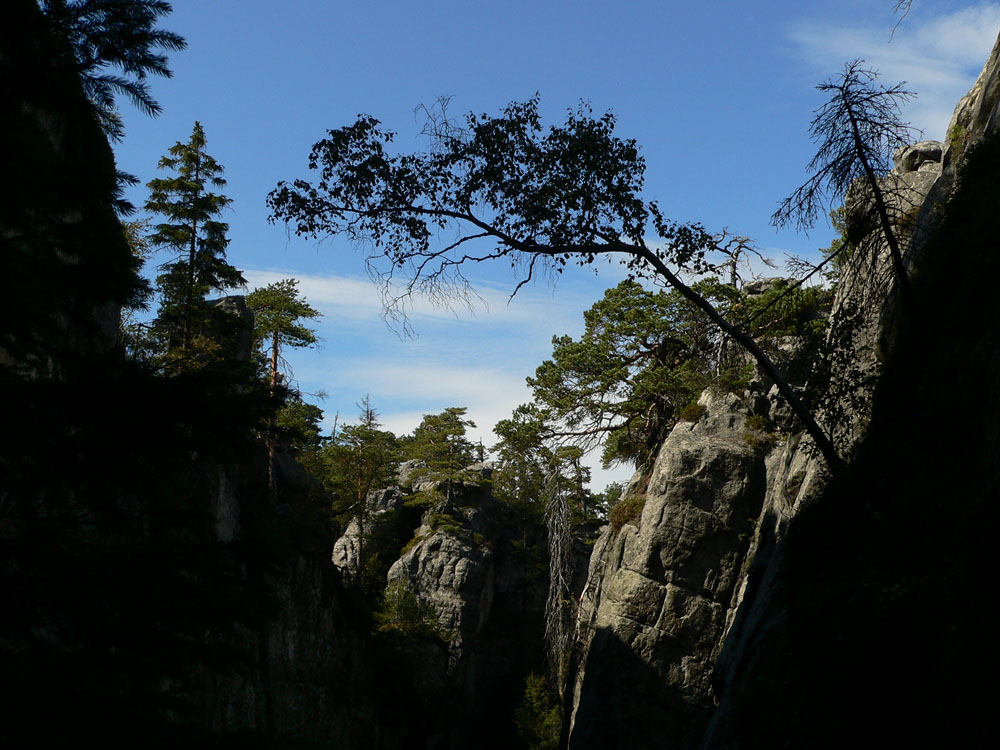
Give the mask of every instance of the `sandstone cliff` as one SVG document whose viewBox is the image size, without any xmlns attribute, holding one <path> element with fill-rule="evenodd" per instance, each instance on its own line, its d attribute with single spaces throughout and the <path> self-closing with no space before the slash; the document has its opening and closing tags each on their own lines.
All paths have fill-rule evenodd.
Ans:
<svg viewBox="0 0 1000 750">
<path fill-rule="evenodd" d="M 278 509 L 268 500 L 264 449 L 251 437 L 255 401 L 226 375 L 205 371 L 158 379 L 116 352 L 119 308 L 140 298 L 144 287 L 115 210 L 118 183 L 113 153 L 91 110 L 70 57 L 31 0 L 12 0 L 4 5 L 0 36 L 0 117 L 4 127 L 0 158 L 8 177 L 0 204 L 0 240 L 5 258 L 0 283 L 0 590 L 6 608 L 0 631 L 0 692 L 10 698 L 0 732 L 3 747 L 58 747 L 85 739 L 109 747 L 217 746 L 230 742 L 371 744 L 378 723 L 371 658 L 362 651 L 363 635 L 346 612 L 336 570 L 328 563 L 329 540 L 303 531 L 302 517 L 327 503 L 290 461 L 280 479 L 284 506 Z M 241 297 L 218 302 L 244 323 L 233 360 L 249 360 L 249 323 Z"/>
<path fill-rule="evenodd" d="M 370 494 L 365 534 L 371 535 L 378 527 L 393 527 L 410 513 L 416 493 L 438 498 L 418 516 L 416 527 L 407 530 L 405 547 L 389 570 L 387 581 L 404 581 L 422 603 L 430 608 L 444 637 L 443 647 L 429 642 L 422 644 L 406 679 L 427 720 L 421 737 L 411 733 L 409 740 L 431 748 L 498 747 L 518 744 L 512 713 L 520 699 L 527 672 L 542 669 L 542 617 L 547 581 L 539 564 L 528 559 L 529 547 L 545 544 L 536 528 L 529 533 L 505 505 L 493 498 L 490 488 L 491 465 L 478 463 L 465 469 L 466 479 L 445 492 L 442 483 L 429 478 L 412 479 L 421 467 L 413 461 L 402 464 L 398 486 Z M 334 545 L 333 563 L 347 575 L 355 574 L 361 525 L 355 518 Z"/>
<path fill-rule="evenodd" d="M 608 528 L 595 548 L 586 592 L 581 601 L 578 661 L 571 699 L 570 747 L 813 747 L 914 741 L 917 746 L 970 746 L 994 734 L 989 722 L 974 714 L 983 699 L 963 661 L 983 624 L 954 594 L 985 574 L 976 539 L 995 524 L 996 442 L 991 438 L 958 446 L 969 435 L 995 435 L 998 410 L 980 389 L 998 375 L 991 349 L 1000 317 L 990 302 L 995 293 L 972 281 L 993 273 L 997 189 L 987 176 L 995 171 L 1000 63 L 997 46 L 978 81 L 956 109 L 947 143 L 921 142 L 897 154 L 895 170 L 882 182 L 921 304 L 918 319 L 904 323 L 886 251 L 869 217 L 863 193 L 848 196 L 848 226 L 857 249 L 840 284 L 830 323 L 825 356 L 813 366 L 810 386 L 822 388 L 821 421 L 832 427 L 839 451 L 852 458 L 848 471 L 833 484 L 804 436 L 789 433 L 764 457 L 739 439 L 749 412 L 778 417 L 783 408 L 774 391 L 722 396 L 704 394 L 707 413 L 697 424 L 679 423 L 662 448 L 649 477 L 635 478 L 628 491 L 645 496 L 643 514 L 617 531 Z M 994 666 L 996 648 L 982 648 Z"/>
</svg>

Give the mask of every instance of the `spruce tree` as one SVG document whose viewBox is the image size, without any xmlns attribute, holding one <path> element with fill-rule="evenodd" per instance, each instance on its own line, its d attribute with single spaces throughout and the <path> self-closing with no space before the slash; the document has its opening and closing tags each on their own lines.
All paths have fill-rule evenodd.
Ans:
<svg viewBox="0 0 1000 750">
<path fill-rule="evenodd" d="M 202 342 L 204 330 L 210 323 L 211 313 L 205 301 L 209 292 L 244 286 L 245 280 L 240 271 L 226 261 L 228 225 L 217 218 L 232 200 L 210 190 L 224 186 L 223 167 L 205 151 L 206 141 L 204 130 L 196 121 L 190 139 L 185 143 L 177 142 L 159 162 L 158 167 L 175 172 L 173 177 L 153 179 L 149 182 L 150 196 L 145 205 L 147 211 L 164 217 L 165 221 L 156 225 L 149 239 L 154 246 L 165 248 L 173 254 L 173 259 L 163 264 L 156 282 L 162 298 L 156 326 L 167 340 L 167 350 L 183 358 L 192 355 Z"/>
</svg>

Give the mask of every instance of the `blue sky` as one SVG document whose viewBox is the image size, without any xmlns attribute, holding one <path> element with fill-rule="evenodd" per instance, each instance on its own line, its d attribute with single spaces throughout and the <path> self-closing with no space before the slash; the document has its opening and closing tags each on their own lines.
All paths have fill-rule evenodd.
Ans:
<svg viewBox="0 0 1000 750">
<path fill-rule="evenodd" d="M 580 334 L 581 313 L 621 278 L 614 268 L 598 277 L 581 270 L 563 275 L 555 288 L 542 284 L 527 288 L 508 306 L 509 280 L 502 268 L 474 270 L 487 306 L 451 312 L 418 302 L 411 317 L 419 338 L 402 340 L 382 323 L 377 294 L 364 274 L 363 255 L 341 240 L 308 243 L 268 223 L 264 198 L 280 179 L 305 178 L 308 149 L 329 129 L 348 124 L 360 113 L 372 114 L 397 133 L 400 150 L 421 148 L 414 109 L 443 95 L 453 97 L 450 112 L 495 112 L 506 103 L 540 94 L 543 116 L 552 123 L 582 100 L 617 115 L 619 135 L 637 139 L 647 162 L 646 192 L 672 218 L 751 236 L 768 255 L 780 260 L 785 252 L 807 255 L 830 242 L 832 232 L 823 224 L 807 235 L 775 230 L 767 221 L 779 202 L 808 176 L 803 169 L 813 154 L 807 131 L 812 111 L 822 102 L 813 86 L 838 72 L 846 60 L 862 57 L 890 83 L 903 79 L 920 95 L 905 114 L 928 138 L 943 139 L 952 108 L 974 81 L 1000 29 L 1000 4 L 917 0 L 890 42 L 893 0 L 828 0 L 823 3 L 781 2 L 537 0 L 471 3 L 466 0 L 351 2 L 321 0 L 173 0 L 174 13 L 162 24 L 187 38 L 188 50 L 170 55 L 174 78 L 153 80 L 153 92 L 165 111 L 154 120 L 125 107 L 126 139 L 115 147 L 120 166 L 147 183 L 160 156 L 200 120 L 208 136 L 208 151 L 226 167 L 231 262 L 245 271 L 251 288 L 282 278 L 297 277 L 306 296 L 322 313 L 320 350 L 289 353 L 295 376 L 304 392 L 325 391 L 324 411 L 350 421 L 367 393 L 388 427 L 400 433 L 412 430 L 423 414 L 463 405 L 479 426 L 472 436 L 492 444 L 491 426 L 529 396 L 523 380 L 551 351 L 552 334 Z M 630 473 L 595 471 L 595 488 Z M 130 195 L 140 206 L 147 196 L 141 186 Z"/>
</svg>

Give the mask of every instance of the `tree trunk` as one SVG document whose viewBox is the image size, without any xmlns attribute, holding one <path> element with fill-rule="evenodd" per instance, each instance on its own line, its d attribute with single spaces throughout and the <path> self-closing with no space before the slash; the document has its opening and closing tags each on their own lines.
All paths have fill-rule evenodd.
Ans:
<svg viewBox="0 0 1000 750">
<path fill-rule="evenodd" d="M 191 330 L 194 313 L 193 307 L 194 300 L 195 266 L 197 251 L 196 247 L 197 233 L 197 218 L 192 218 L 189 258 L 188 280 L 183 331 L 183 347 L 186 352 L 189 348 L 191 341 Z M 195 167 L 195 183 L 198 184 L 200 179 L 200 160 Z M 199 195 L 196 191 L 194 202 L 196 206 Z"/>
<path fill-rule="evenodd" d="M 845 464 L 830 440 L 811 414 L 775 367 L 773 363 L 750 336 L 724 319 L 710 303 L 681 281 L 656 254 L 646 248 L 634 248 L 623 246 L 625 251 L 643 258 L 679 293 L 702 310 L 723 332 L 731 337 L 749 353 L 775 383 L 779 390 L 816 444 L 827 463 L 830 470 L 836 472 Z"/>
<path fill-rule="evenodd" d="M 853 111 L 849 109 L 848 113 L 852 129 L 852 134 L 858 156 L 873 194 L 877 212 L 882 230 L 889 249 L 896 278 L 900 289 L 904 307 L 907 313 L 912 316 L 915 311 L 915 307 L 912 291 L 902 258 L 902 252 L 888 215 L 888 210 L 884 199 L 884 195 L 868 159 Z M 845 106 L 849 106 L 845 98 Z"/>
<path fill-rule="evenodd" d="M 276 452 L 274 435 L 277 427 L 277 419 L 276 412 L 271 415 L 270 431 L 267 442 L 268 454 L 268 474 L 269 490 L 272 502 L 277 504 L 277 492 L 275 464 L 276 460 Z M 274 405 L 273 401 L 276 397 L 276 391 L 278 379 L 278 359 L 279 345 L 277 331 L 272 335 L 270 370 L 270 394 L 272 401 L 272 409 Z"/>
</svg>

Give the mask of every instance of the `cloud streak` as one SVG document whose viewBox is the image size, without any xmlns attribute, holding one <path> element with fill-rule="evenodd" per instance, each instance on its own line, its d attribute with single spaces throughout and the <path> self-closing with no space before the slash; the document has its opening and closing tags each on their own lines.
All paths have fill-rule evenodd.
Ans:
<svg viewBox="0 0 1000 750">
<path fill-rule="evenodd" d="M 335 414 L 342 423 L 356 420 L 355 404 L 367 394 L 381 414 L 382 425 L 398 434 L 410 433 L 427 413 L 438 413 L 448 406 L 465 406 L 477 427 L 469 431 L 470 438 L 488 447 L 497 441 L 492 431 L 497 421 L 509 417 L 514 408 L 532 397 L 524 379 L 550 354 L 552 334 L 579 335 L 582 330 L 582 312 L 598 299 L 609 280 L 561 284 L 557 293 L 543 284 L 523 288 L 508 306 L 509 290 L 493 282 L 476 283 L 484 303 L 472 312 L 460 307 L 452 313 L 417 298 L 408 312 L 420 338 L 400 340 L 381 320 L 381 300 L 368 278 L 332 275 L 302 274 L 286 269 L 266 268 L 244 271 L 250 288 L 263 286 L 285 278 L 297 278 L 301 294 L 325 316 L 316 322 L 323 349 L 288 352 L 296 378 L 305 392 L 327 391 L 325 429 L 331 429 Z M 596 455 L 590 456 L 594 489 L 602 489 L 608 481 L 629 477 L 629 470 L 603 471 Z"/>
<path fill-rule="evenodd" d="M 581 293 L 566 292 L 564 287 L 557 296 L 543 284 L 524 287 L 512 301 L 509 290 L 493 282 L 473 282 L 479 297 L 471 298 L 468 305 L 459 300 L 449 307 L 415 294 L 404 310 L 413 322 L 456 320 L 498 325 L 518 325 L 563 319 L 571 313 L 578 318 L 581 306 L 588 307 L 601 293 L 590 288 Z M 299 290 L 311 304 L 326 315 L 365 321 L 382 320 L 383 306 L 376 284 L 366 278 L 339 275 L 303 274 L 284 269 L 264 268 L 243 271 L 250 288 L 263 286 L 283 279 L 295 277 L 299 282 Z"/>
<path fill-rule="evenodd" d="M 810 21 L 799 24 L 789 34 L 798 55 L 822 74 L 833 75 L 849 60 L 863 58 L 870 67 L 878 69 L 887 85 L 905 80 L 908 88 L 918 93 L 918 98 L 907 106 L 904 115 L 929 138 L 943 139 L 955 104 L 970 87 L 993 46 L 1000 28 L 1000 5 L 982 4 L 948 14 L 942 14 L 921 22 L 917 14 L 912 14 L 903 21 L 890 42 L 886 27 L 835 27 Z"/>
</svg>

